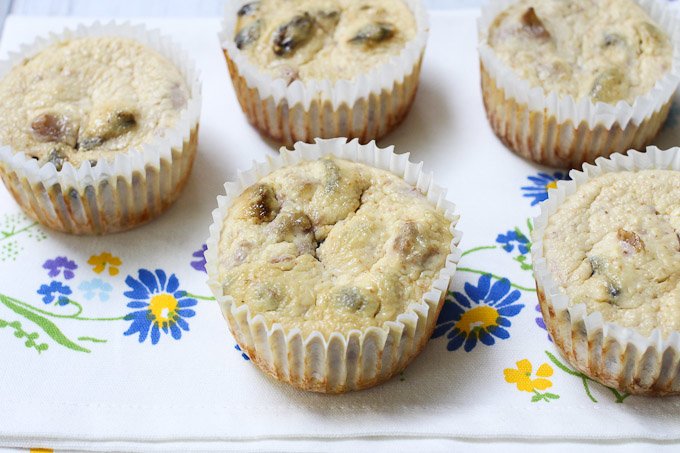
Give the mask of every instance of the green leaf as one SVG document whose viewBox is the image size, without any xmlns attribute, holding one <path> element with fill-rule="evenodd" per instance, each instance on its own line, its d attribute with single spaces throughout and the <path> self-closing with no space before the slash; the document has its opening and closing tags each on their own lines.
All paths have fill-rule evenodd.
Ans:
<svg viewBox="0 0 680 453">
<path fill-rule="evenodd" d="M 75 343 L 66 337 L 53 322 L 37 314 L 10 301 L 6 296 L 0 295 L 0 301 L 11 310 L 36 324 L 49 336 L 57 343 L 67 348 L 75 351 L 88 353 L 91 351 Z"/>
<path fill-rule="evenodd" d="M 547 392 L 548 393 L 544 393 L 544 395 L 546 398 L 553 399 L 558 399 L 560 398 L 559 395 Z"/>
<path fill-rule="evenodd" d="M 536 394 L 532 396 L 531 401 L 533 403 L 540 401 L 543 399 L 543 395 L 541 394 Z"/>
</svg>

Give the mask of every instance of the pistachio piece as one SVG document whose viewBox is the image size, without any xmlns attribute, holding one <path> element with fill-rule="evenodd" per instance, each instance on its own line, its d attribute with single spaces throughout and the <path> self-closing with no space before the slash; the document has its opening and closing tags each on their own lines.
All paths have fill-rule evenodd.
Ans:
<svg viewBox="0 0 680 453">
<path fill-rule="evenodd" d="M 77 147 L 79 150 L 86 151 L 90 150 L 96 147 L 101 145 L 104 141 L 101 137 L 92 137 L 90 138 L 82 138 L 78 143 Z"/>
<path fill-rule="evenodd" d="M 605 33 L 603 40 L 603 47 L 608 48 L 606 47 L 619 46 L 625 46 L 626 42 L 625 38 L 621 35 L 616 33 Z"/>
<path fill-rule="evenodd" d="M 529 7 L 526 12 L 522 15 L 521 20 L 522 26 L 522 30 L 534 38 L 541 39 L 546 39 L 550 38 L 550 34 L 545 27 L 543 23 L 537 15 L 535 10 L 533 7 Z"/>
<path fill-rule="evenodd" d="M 280 205 L 275 195 L 273 188 L 266 184 L 257 184 L 248 189 L 247 194 L 247 201 L 245 211 L 246 218 L 252 219 L 259 223 L 272 221 L 276 216 L 280 209 Z"/>
<path fill-rule="evenodd" d="M 234 40 L 237 48 L 241 50 L 245 48 L 253 43 L 259 39 L 261 34 L 261 26 L 262 22 L 258 19 L 249 25 L 246 26 L 239 31 L 236 35 Z"/>
<path fill-rule="evenodd" d="M 278 290 L 273 285 L 262 283 L 256 285 L 250 303 L 251 307 L 257 312 L 275 311 L 279 306 L 281 301 L 281 296 Z"/>
<path fill-rule="evenodd" d="M 78 127 L 65 116 L 57 113 L 42 113 L 34 118 L 31 123 L 31 130 L 34 136 L 38 141 L 45 142 L 56 142 L 63 143 L 69 146 L 74 147 L 77 141 Z"/>
<path fill-rule="evenodd" d="M 600 73 L 595 79 L 589 96 L 595 101 L 612 103 L 626 98 L 629 85 L 627 78 L 618 68 L 610 68 Z"/>
<path fill-rule="evenodd" d="M 238 11 L 237 13 L 238 17 L 248 16 L 253 14 L 258 10 L 260 5 L 260 1 L 252 1 L 254 2 L 247 3 L 242 6 Z"/>
<path fill-rule="evenodd" d="M 290 56 L 301 46 L 307 42 L 311 38 L 314 25 L 314 19 L 306 11 L 305 13 L 294 17 L 287 23 L 279 26 L 274 34 L 273 43 L 273 52 L 278 56 Z"/>
<path fill-rule="evenodd" d="M 395 29 L 393 25 L 383 22 L 374 22 L 361 27 L 349 41 L 351 44 L 363 45 L 366 47 L 372 47 L 393 37 L 395 33 Z"/>
<path fill-rule="evenodd" d="M 334 296 L 334 303 L 340 309 L 352 312 L 361 312 L 374 317 L 380 307 L 378 301 L 370 295 L 356 287 L 346 287 L 338 290 Z"/>
<path fill-rule="evenodd" d="M 95 110 L 91 115 L 87 126 L 78 141 L 78 149 L 83 150 L 89 150 L 100 145 L 105 141 L 122 135 L 130 131 L 137 126 L 136 114 L 127 110 L 105 108 L 100 110 Z"/>
<path fill-rule="evenodd" d="M 65 155 L 57 148 L 53 148 L 46 157 L 46 161 L 52 163 L 55 167 L 58 172 L 62 169 L 65 159 Z"/>
<path fill-rule="evenodd" d="M 629 255 L 635 253 L 643 251 L 645 247 L 644 243 L 640 237 L 634 232 L 628 231 L 620 227 L 617 232 L 617 239 L 622 242 L 623 249 L 625 255 Z"/>
</svg>

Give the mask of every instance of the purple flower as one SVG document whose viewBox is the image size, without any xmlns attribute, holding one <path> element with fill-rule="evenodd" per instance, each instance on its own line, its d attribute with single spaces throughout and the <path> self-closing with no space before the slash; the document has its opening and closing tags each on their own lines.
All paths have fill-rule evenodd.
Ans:
<svg viewBox="0 0 680 453">
<path fill-rule="evenodd" d="M 535 320 L 536 324 L 542 329 L 547 331 L 547 328 L 544 320 L 541 314 L 541 316 L 536 317 Z M 535 308 L 537 312 L 541 313 L 541 308 L 539 304 L 537 304 Z M 552 343 L 552 339 L 549 333 L 548 332 L 548 338 Z"/>
<path fill-rule="evenodd" d="M 42 300 L 45 304 L 49 304 L 53 302 L 56 298 L 55 294 L 58 294 L 57 303 L 59 305 L 66 305 L 69 303 L 69 299 L 67 296 L 72 294 L 71 288 L 57 281 L 53 281 L 48 285 L 43 284 L 37 291 L 38 294 L 43 295 Z"/>
<path fill-rule="evenodd" d="M 206 263 L 205 252 L 207 249 L 207 245 L 203 244 L 201 249 L 196 251 L 191 255 L 198 259 L 191 262 L 191 267 L 198 271 L 202 272 L 206 272 Z"/>
<path fill-rule="evenodd" d="M 64 256 L 59 256 L 52 260 L 47 259 L 43 265 L 43 268 L 49 271 L 48 276 L 53 278 L 58 276 L 63 269 L 63 275 L 66 280 L 74 278 L 74 270 L 78 267 L 74 261 L 70 260 Z"/>
</svg>

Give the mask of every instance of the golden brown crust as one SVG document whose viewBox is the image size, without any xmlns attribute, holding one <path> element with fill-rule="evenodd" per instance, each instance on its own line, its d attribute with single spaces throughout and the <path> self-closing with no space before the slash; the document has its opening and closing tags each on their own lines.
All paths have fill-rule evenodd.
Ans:
<svg viewBox="0 0 680 453">
<path fill-rule="evenodd" d="M 180 176 L 167 193 L 161 193 L 159 169 L 147 167 L 145 175 L 134 173 L 130 181 L 125 180 L 121 175 L 115 182 L 115 188 L 108 178 L 79 191 L 56 184 L 46 189 L 42 183 L 31 185 L 25 178 L 21 178 L 10 168 L 0 162 L 0 176 L 11 194 L 27 215 L 41 224 L 52 229 L 66 233 L 80 235 L 99 235 L 126 231 L 156 218 L 173 204 L 188 181 L 196 154 L 199 127 L 198 123 L 191 131 L 189 139 L 185 141 L 181 150 L 172 149 L 172 162 L 161 160 L 160 171 L 171 181 L 173 172 Z M 145 194 L 140 198 L 146 201 L 145 205 L 135 212 L 132 194 L 140 191 Z M 117 204 L 109 201 L 111 197 L 117 198 Z M 172 170 L 178 166 L 180 170 Z"/>
<path fill-rule="evenodd" d="M 311 143 L 316 138 L 325 138 L 346 137 L 350 139 L 358 138 L 361 144 L 381 138 L 393 130 L 404 120 L 411 108 L 418 88 L 422 56 L 412 70 L 401 83 L 395 82 L 391 90 L 383 90 L 380 95 L 372 94 L 367 98 L 358 99 L 353 106 L 342 104 L 335 110 L 330 101 L 321 102 L 313 100 L 309 109 L 305 111 L 300 103 L 291 108 L 285 100 L 275 104 L 272 98 L 261 99 L 256 88 L 249 87 L 226 50 L 223 50 L 236 95 L 244 113 L 250 122 L 262 135 L 290 148 L 297 141 Z M 381 106 L 387 106 L 386 111 L 381 111 Z"/>
<path fill-rule="evenodd" d="M 631 149 L 642 150 L 655 137 L 666 119 L 670 108 L 671 100 L 637 126 L 630 122 L 623 130 L 617 123 L 608 129 L 600 125 L 591 130 L 585 121 L 575 127 L 571 121 L 559 123 L 554 116 L 547 117 L 543 112 L 531 111 L 526 104 L 519 104 L 513 99 L 506 98 L 504 90 L 497 85 L 480 62 L 482 96 L 488 120 L 495 134 L 507 147 L 520 156 L 540 164 L 563 168 L 580 168 L 583 163 L 592 163 L 598 157 L 602 156 L 606 157 L 615 152 Z"/>
<path fill-rule="evenodd" d="M 546 299 L 545 294 L 537 283 L 537 295 L 546 327 L 561 356 L 574 368 L 603 385 L 614 388 L 621 392 L 639 395 L 655 396 L 678 395 L 680 391 L 671 387 L 672 379 L 667 379 L 667 383 L 661 382 L 658 375 L 652 382 L 644 382 L 638 377 L 643 366 L 642 356 L 647 355 L 643 352 L 640 357 L 630 357 L 628 345 L 623 345 L 610 341 L 604 344 L 595 343 L 592 338 L 588 339 L 587 355 L 585 359 L 578 357 L 577 348 L 572 346 L 574 340 L 578 341 L 579 337 L 583 337 L 573 324 L 565 326 L 561 325 L 552 306 Z M 619 374 L 607 368 L 601 357 L 605 357 L 610 353 L 616 353 L 619 357 L 619 362 L 624 363 L 635 360 L 632 371 L 633 377 L 629 381 L 624 374 L 626 367 Z M 670 373 L 671 377 L 680 373 L 680 364 L 675 363 L 675 371 Z M 566 329 L 569 333 L 568 337 L 561 333 L 559 329 Z M 661 357 L 657 357 L 658 363 L 657 369 L 661 370 Z"/>
<path fill-rule="evenodd" d="M 346 385 L 330 387 L 328 380 L 290 379 L 276 371 L 267 360 L 261 358 L 254 349 L 247 347 L 247 343 L 238 334 L 240 330 L 231 326 L 232 318 L 228 317 L 230 330 L 239 346 L 248 356 L 253 363 L 265 373 L 275 379 L 289 384 L 301 390 L 330 394 L 339 394 L 371 388 L 389 380 L 400 373 L 420 354 L 431 337 L 445 300 L 445 293 L 442 293 L 436 312 L 426 328 L 419 342 L 413 349 L 409 356 L 400 358 L 392 364 L 392 368 L 382 376 L 382 370 L 378 370 L 375 378 L 363 381 L 358 381 L 356 387 L 350 388 Z M 378 351 L 378 361 L 380 364 L 384 348 Z M 292 352 L 288 350 L 289 360 Z"/>
</svg>

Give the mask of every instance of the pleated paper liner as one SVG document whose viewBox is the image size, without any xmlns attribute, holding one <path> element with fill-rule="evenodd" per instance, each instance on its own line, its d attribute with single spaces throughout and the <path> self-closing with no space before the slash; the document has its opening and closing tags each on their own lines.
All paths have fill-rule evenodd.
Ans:
<svg viewBox="0 0 680 453">
<path fill-rule="evenodd" d="M 426 11 L 420 0 L 403 0 L 415 16 L 417 30 L 415 36 L 398 55 L 353 80 L 326 80 L 294 81 L 289 86 L 285 80 L 273 78 L 256 67 L 234 44 L 237 11 L 250 0 L 238 0 L 227 3 L 220 39 L 237 98 L 249 122 L 264 135 L 289 147 L 298 141 L 310 143 L 316 138 L 328 138 L 341 137 L 357 138 L 363 143 L 382 137 L 401 123 L 408 113 L 414 100 L 419 83 L 420 69 L 429 31 Z"/>
<path fill-rule="evenodd" d="M 132 39 L 157 51 L 171 61 L 185 78 L 191 94 L 175 126 L 139 148 L 117 153 L 113 160 L 99 159 L 94 167 L 86 160 L 78 169 L 67 161 L 59 171 L 51 162 L 41 166 L 23 152 L 6 146 L 0 148 L 0 175 L 6 187 L 27 215 L 49 228 L 72 234 L 107 234 L 129 229 L 157 217 L 177 199 L 188 179 L 196 153 L 201 102 L 201 90 L 198 72 L 187 54 L 170 39 L 139 25 L 96 22 L 88 27 L 83 25 L 41 38 L 19 50 L 0 63 L 0 77 L 6 75 L 14 65 L 55 43 L 74 38 L 102 36 L 119 36 Z"/>
<path fill-rule="evenodd" d="M 462 233 L 454 229 L 458 219 L 454 205 L 445 198 L 447 192 L 433 183 L 432 173 L 422 173 L 422 164 L 410 163 L 408 154 L 394 154 L 393 147 L 380 149 L 372 142 L 366 145 L 342 139 L 317 140 L 316 144 L 297 143 L 292 151 L 282 148 L 279 156 L 271 158 L 265 163 L 257 163 L 250 170 L 240 173 L 236 182 L 225 184 L 226 195 L 218 197 L 218 208 L 214 210 L 206 252 L 208 283 L 220 306 L 231 331 L 238 344 L 261 370 L 277 379 L 305 390 L 327 393 L 339 393 L 371 387 L 387 380 L 404 369 L 423 348 L 431 336 L 446 295 L 450 281 L 461 255 L 458 245 Z M 251 314 L 247 305 L 238 306 L 230 296 L 224 294 L 218 268 L 218 246 L 225 216 L 233 201 L 247 188 L 276 169 L 306 161 L 312 161 L 330 155 L 389 171 L 416 187 L 451 223 L 450 229 L 452 233 L 451 252 L 431 287 L 417 303 L 412 303 L 405 312 L 383 326 L 351 331 L 346 335 L 334 331 L 327 339 L 317 331 L 305 336 L 297 328 L 287 331 L 278 323 L 268 327 L 263 316 Z"/>
<path fill-rule="evenodd" d="M 543 240 L 549 217 L 557 211 L 564 201 L 586 182 L 602 174 L 626 171 L 637 171 L 647 169 L 663 169 L 680 171 L 680 147 L 664 151 L 649 146 L 646 152 L 629 151 L 627 155 L 613 154 L 610 159 L 598 158 L 595 165 L 584 164 L 583 171 L 571 170 L 571 181 L 559 181 L 556 189 L 549 191 L 549 198 L 541 204 L 541 214 L 534 219 L 533 244 L 531 251 L 538 296 L 545 323 L 559 351 L 572 366 L 605 385 L 634 394 L 659 395 L 680 394 L 680 332 L 676 331 L 664 338 L 657 328 L 648 336 L 642 335 L 636 331 L 604 320 L 602 314 L 594 311 L 588 314 L 585 304 L 571 304 L 568 296 L 559 289 L 556 279 L 549 270 L 543 251 Z"/>
<path fill-rule="evenodd" d="M 668 36 L 673 47 L 673 61 L 671 70 L 659 80 L 649 92 L 639 97 L 631 104 L 620 100 L 617 104 L 594 103 L 588 98 L 576 100 L 570 96 L 560 97 L 556 92 L 546 92 L 540 87 L 532 87 L 497 57 L 487 43 L 488 31 L 497 15 L 518 0 L 492 0 L 482 10 L 482 15 L 478 21 L 482 95 L 488 118 L 493 130 L 503 143 L 520 156 L 541 164 L 563 168 L 576 168 L 585 162 L 593 162 L 596 158 L 629 149 L 642 149 L 652 141 L 662 126 L 668 114 L 672 96 L 680 80 L 680 31 L 677 14 L 664 3 L 653 0 L 635 0 Z"/>
</svg>

